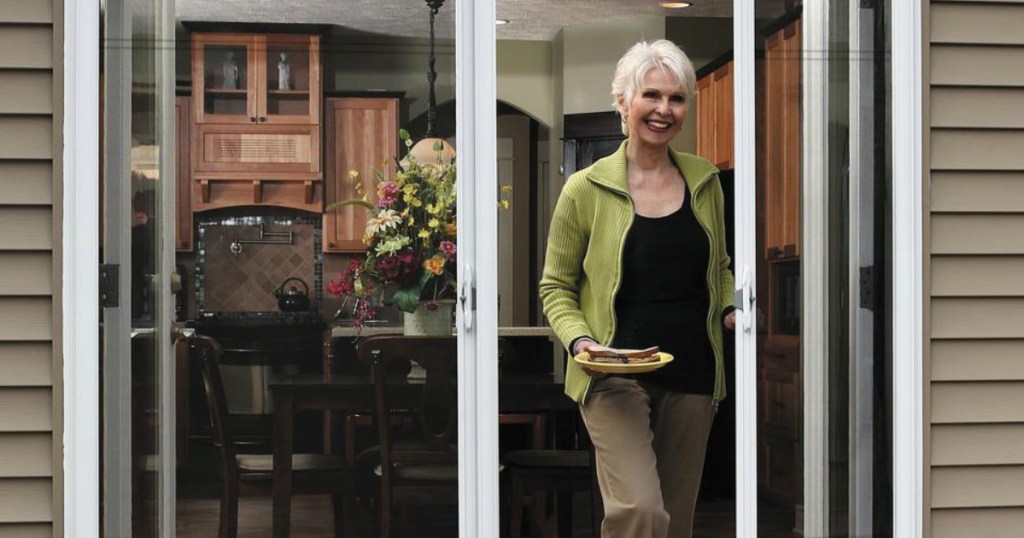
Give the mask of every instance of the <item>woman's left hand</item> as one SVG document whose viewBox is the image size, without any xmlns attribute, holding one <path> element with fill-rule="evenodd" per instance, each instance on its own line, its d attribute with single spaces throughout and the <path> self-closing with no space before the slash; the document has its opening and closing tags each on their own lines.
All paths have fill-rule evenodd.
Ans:
<svg viewBox="0 0 1024 538">
<path fill-rule="evenodd" d="M 727 329 L 731 330 L 735 330 L 736 320 L 736 312 L 734 311 L 728 314 L 724 319 L 724 324 Z"/>
</svg>

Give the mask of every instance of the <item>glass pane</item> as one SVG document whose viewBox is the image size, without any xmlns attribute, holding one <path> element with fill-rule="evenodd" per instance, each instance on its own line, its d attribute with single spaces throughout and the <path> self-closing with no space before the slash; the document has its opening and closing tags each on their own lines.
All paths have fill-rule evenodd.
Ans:
<svg viewBox="0 0 1024 538">
<path fill-rule="evenodd" d="M 611 85 L 618 60 L 639 41 L 666 38 L 682 48 L 694 66 L 693 81 L 717 81 L 725 98 L 717 102 L 711 90 L 688 91 L 677 134 L 662 143 L 679 152 L 700 155 L 722 170 L 718 178 L 704 186 L 720 184 L 725 193 L 724 207 L 732 210 L 732 174 L 731 78 L 732 20 L 728 6 L 711 16 L 666 10 L 653 3 L 645 16 L 608 15 L 558 20 L 555 31 L 549 21 L 533 21 L 531 14 L 499 0 L 498 17 L 512 22 L 498 27 L 497 58 L 498 182 L 512 187 L 501 195 L 498 225 L 500 324 L 539 326 L 551 331 L 544 340 L 505 336 L 500 343 L 502 379 L 543 373 L 573 391 L 582 375 L 566 352 L 571 332 L 542 314 L 542 295 L 548 296 L 548 312 L 589 311 L 588 330 L 614 310 L 614 334 L 591 334 L 602 343 L 626 347 L 658 346 L 680 359 L 707 365 L 707 375 L 665 374 L 669 370 L 613 376 L 592 382 L 583 409 L 567 396 L 555 394 L 533 406 L 546 420 L 546 436 L 538 439 L 509 424 L 500 428 L 505 481 L 531 480 L 543 498 L 512 490 L 501 506 L 509 525 L 532 535 L 596 536 L 642 512 L 627 506 L 640 499 L 660 499 L 649 508 L 671 514 L 668 536 L 692 535 L 723 538 L 735 535 L 734 413 L 727 397 L 714 413 L 713 395 L 716 377 L 731 388 L 732 332 L 718 340 L 722 311 L 711 312 L 706 265 L 695 268 L 696 283 L 657 285 L 627 270 L 630 258 L 618 252 L 595 255 L 597 238 L 635 249 L 637 224 L 645 216 L 637 204 L 642 195 L 625 186 L 642 165 L 631 157 L 611 157 L 627 161 L 620 174 L 608 176 L 621 187 L 607 189 L 576 174 L 620 151 L 624 139 L 622 119 L 612 104 Z M 697 290 L 695 302 L 667 315 L 700 349 L 687 354 L 662 323 L 644 321 L 627 305 L 641 289 L 659 295 Z M 616 209 L 595 215 L 567 200 L 570 192 L 586 192 Z M 615 267 L 625 276 L 607 304 L 593 307 L 591 290 L 611 284 Z M 583 245 L 561 261 L 573 281 L 560 280 L 557 269 L 544 269 L 567 243 Z M 633 225 L 616 231 L 614 222 L 624 204 L 619 189 L 626 189 L 635 211 L 626 213 Z M 662 242 L 681 236 L 708 237 L 694 219 L 695 229 L 650 234 Z M 594 412 L 610 394 L 625 394 L 635 389 L 638 398 Z M 666 214 L 645 214 L 653 224 L 683 208 L 692 191 L 687 191 Z M 712 178 L 679 173 L 671 183 L 680 187 Z M 543 479 L 532 475 L 529 466 L 544 457 L 551 469 Z M 656 463 L 658 470 L 638 479 L 635 461 Z M 598 416 L 624 416 L 627 409 L 634 418 L 603 427 Z M 731 211 L 725 213 L 726 229 L 717 232 L 731 250 Z M 647 250 L 647 268 L 658 264 L 667 249 Z M 672 438 L 670 423 L 692 423 L 694 429 Z M 694 402 L 693 412 L 670 410 L 676 402 Z M 629 144 L 648 144 L 643 126 Z M 581 306 L 559 307 L 551 298 L 559 296 Z M 685 469 L 674 475 L 668 468 L 685 459 Z M 695 187 L 701 205 L 710 191 Z M 542 451 L 523 453 L 535 439 Z M 513 405 L 513 398 L 502 393 L 502 407 Z M 662 305 L 645 297 L 643 305 L 661 309 Z M 632 535 L 653 535 L 659 531 L 635 530 Z M 565 223 L 579 214 L 578 229 Z M 565 190 L 568 181 L 578 181 L 575 191 Z M 530 307 L 520 315 L 522 297 Z M 716 369 L 717 355 L 726 366 Z M 644 100 L 639 87 L 634 100 Z M 606 511 L 613 501 L 623 504 Z M 698 319 L 689 326 L 681 319 Z"/>
<path fill-rule="evenodd" d="M 268 115 L 282 115 L 303 116 L 309 114 L 310 98 L 310 46 L 307 40 L 284 40 L 268 37 L 266 45 L 266 70 L 267 76 L 266 103 Z"/>
<path fill-rule="evenodd" d="M 422 1 L 408 6 L 422 21 L 414 27 L 367 7 L 361 14 L 339 8 L 364 23 L 311 35 L 312 26 L 285 26 L 282 21 L 260 20 L 275 32 L 224 33 L 216 42 L 257 42 L 250 73 L 244 73 L 244 46 L 206 47 L 205 98 L 245 89 L 222 88 L 221 64 L 230 50 L 239 61 L 241 85 L 248 78 L 254 121 L 230 123 L 231 118 L 207 117 L 203 126 L 179 125 L 179 132 L 199 133 L 225 154 L 259 155 L 238 168 L 232 159 L 216 160 L 202 210 L 193 211 L 179 201 L 179 216 L 195 234 L 195 249 L 176 253 L 186 290 L 181 317 L 198 335 L 180 368 L 178 397 L 187 400 L 178 415 L 186 457 L 178 476 L 177 537 L 217 536 L 223 481 L 236 476 L 223 465 L 258 463 L 247 472 L 278 496 L 241 497 L 237 519 L 239 535 L 333 536 L 354 527 L 356 536 L 382 536 L 389 525 L 393 536 L 457 536 L 458 530 L 456 415 L 440 408 L 455 403 L 453 381 L 438 382 L 430 359 L 440 346 L 446 366 L 455 364 L 454 341 L 410 341 L 403 336 L 410 315 L 395 304 L 394 293 L 419 285 L 426 261 L 443 274 L 412 295 L 412 303 L 451 337 L 456 258 L 454 201 L 432 199 L 428 191 L 451 193 L 452 169 L 413 171 L 399 129 L 409 130 L 413 143 L 425 137 L 428 96 L 426 69 L 429 7 Z M 454 143 L 454 0 L 445 3 L 437 17 L 436 135 Z M 436 460 L 415 468 L 424 472 L 409 479 L 430 489 L 417 497 L 429 505 L 416 507 L 400 480 L 386 481 L 410 465 L 383 450 L 385 433 L 395 448 L 424 447 L 421 426 L 444 434 L 430 447 Z M 177 2 L 176 17 L 183 22 L 216 18 L 208 4 Z M 291 3 L 289 19 L 313 22 L 323 15 L 322 7 Z M 397 338 L 403 352 L 369 352 L 374 336 Z M 295 155 L 309 160 L 309 170 L 300 174 L 278 165 Z M 389 402 L 378 407 L 373 372 L 379 372 Z M 203 205 L 202 178 L 191 177 L 191 201 Z M 313 470 L 288 469 L 289 454 L 315 465 Z M 178 62 L 178 81 L 191 80 L 191 62 Z M 392 225 L 368 233 L 368 220 L 384 218 Z M 437 406 L 418 414 L 421 393 Z M 190 48 L 192 36 L 182 33 L 178 50 Z M 385 488 L 394 485 L 393 503 L 385 508 Z M 191 155 L 198 177 L 207 162 Z M 337 205 L 344 201 L 361 200 L 365 193 L 370 204 Z M 243 94 L 233 112 L 245 114 Z M 321 38 L 319 56 L 309 45 Z"/>
<path fill-rule="evenodd" d="M 247 108 L 248 78 L 247 47 L 243 45 L 206 45 L 204 49 L 205 81 L 204 110 L 205 114 L 232 115 L 245 116 L 248 112 Z"/>
</svg>

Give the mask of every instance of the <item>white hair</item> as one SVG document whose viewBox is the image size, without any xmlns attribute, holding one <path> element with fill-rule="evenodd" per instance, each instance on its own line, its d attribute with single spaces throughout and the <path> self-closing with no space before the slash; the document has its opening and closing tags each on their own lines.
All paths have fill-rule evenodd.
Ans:
<svg viewBox="0 0 1024 538">
<path fill-rule="evenodd" d="M 657 68 L 674 78 L 684 88 L 687 99 L 692 99 L 696 93 L 696 75 L 692 63 L 684 52 L 671 41 L 662 39 L 651 42 L 641 41 L 632 46 L 619 60 L 611 84 L 611 93 L 613 97 L 613 105 L 618 109 L 620 99 L 625 103 L 629 103 L 638 89 L 643 86 L 646 75 L 652 70 Z M 623 119 L 622 131 L 628 136 L 627 126 Z"/>
</svg>

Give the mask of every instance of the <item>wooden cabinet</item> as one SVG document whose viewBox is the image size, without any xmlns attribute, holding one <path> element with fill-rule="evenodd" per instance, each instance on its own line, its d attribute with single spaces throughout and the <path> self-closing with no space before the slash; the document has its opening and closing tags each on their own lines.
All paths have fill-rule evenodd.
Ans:
<svg viewBox="0 0 1024 538">
<path fill-rule="evenodd" d="M 327 155 L 325 191 L 325 204 L 329 204 L 358 197 L 349 172 L 355 171 L 372 201 L 376 196 L 375 170 L 381 170 L 392 178 L 395 171 L 395 159 L 398 155 L 398 98 L 333 98 L 326 100 L 325 124 Z M 323 251 L 330 253 L 359 252 L 367 249 L 362 240 L 368 216 L 367 209 L 356 206 L 345 206 L 324 212 Z"/>
<path fill-rule="evenodd" d="M 176 251 L 189 251 L 193 250 L 192 241 L 192 214 L 190 185 L 191 179 L 190 146 L 191 122 L 191 96 L 178 96 L 175 100 L 176 152 L 176 206 L 175 247 Z"/>
<path fill-rule="evenodd" d="M 734 63 L 730 61 L 698 79 L 697 84 L 696 112 L 697 118 L 697 154 L 711 162 L 720 169 L 734 169 L 734 75 Z"/>
<path fill-rule="evenodd" d="M 758 381 L 758 433 L 760 440 L 758 452 L 759 460 L 758 468 L 760 489 L 763 496 L 785 506 L 793 506 L 800 501 L 802 489 L 802 410 L 799 367 L 799 344 L 797 339 L 786 337 L 769 337 L 761 342 L 759 356 Z"/>
<path fill-rule="evenodd" d="M 764 82 L 765 131 L 764 144 L 765 185 L 764 210 L 766 256 L 768 260 L 800 257 L 801 124 L 801 50 L 800 21 L 797 20 L 767 37 L 764 64 Z"/>
<path fill-rule="evenodd" d="M 197 211 L 235 205 L 277 205 L 319 212 L 322 207 L 322 190 L 320 105 L 322 94 L 318 36 L 195 33 L 192 38 L 193 131 L 191 145 L 193 209 Z"/>
</svg>

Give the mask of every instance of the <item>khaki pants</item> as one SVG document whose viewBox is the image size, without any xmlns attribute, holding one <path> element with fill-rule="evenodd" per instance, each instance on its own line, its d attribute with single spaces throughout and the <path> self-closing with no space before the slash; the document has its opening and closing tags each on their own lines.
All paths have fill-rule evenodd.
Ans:
<svg viewBox="0 0 1024 538">
<path fill-rule="evenodd" d="M 640 383 L 635 378 L 607 377 L 595 381 L 580 411 L 595 449 L 597 474 L 605 512 L 602 528 L 602 538 L 689 538 L 692 533 L 693 519 L 708 437 L 714 413 L 714 406 L 710 395 L 675 393 Z"/>
</svg>

